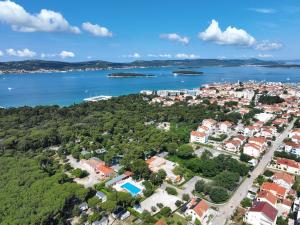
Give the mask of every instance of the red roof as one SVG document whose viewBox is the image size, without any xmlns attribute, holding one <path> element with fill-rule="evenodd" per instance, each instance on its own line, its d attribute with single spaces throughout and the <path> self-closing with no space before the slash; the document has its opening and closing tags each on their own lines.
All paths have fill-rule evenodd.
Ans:
<svg viewBox="0 0 300 225">
<path fill-rule="evenodd" d="M 300 167 L 298 163 L 296 161 L 288 159 L 282 158 L 278 158 L 276 161 L 277 164 L 282 165 L 286 165 L 286 166 L 295 168 L 299 169 Z"/>
<path fill-rule="evenodd" d="M 275 183 L 265 182 L 264 182 L 261 187 L 261 190 L 267 191 L 271 191 L 276 192 L 276 195 L 283 196 L 285 196 L 286 190 L 286 188 L 282 187 L 279 185 Z"/>
<path fill-rule="evenodd" d="M 270 192 L 268 191 L 260 191 L 257 196 L 257 198 L 261 199 L 262 198 L 266 199 L 268 201 L 274 205 L 275 205 L 277 201 L 277 197 Z"/>
<path fill-rule="evenodd" d="M 250 138 L 249 138 L 248 142 L 251 143 L 253 142 L 263 144 L 266 142 L 266 138 L 262 137 L 252 137 Z"/>
<path fill-rule="evenodd" d="M 106 175 L 109 175 L 113 173 L 113 169 L 109 167 L 104 165 L 100 165 L 98 168 L 100 172 Z"/>
<path fill-rule="evenodd" d="M 277 214 L 278 211 L 272 206 L 269 203 L 265 202 L 257 202 L 251 207 L 249 211 L 256 212 L 260 212 L 262 213 L 272 221 L 275 221 Z"/>
<path fill-rule="evenodd" d="M 192 131 L 191 134 L 193 136 L 201 137 L 205 137 L 206 135 L 204 132 Z"/>
<path fill-rule="evenodd" d="M 292 185 L 295 181 L 295 176 L 289 174 L 284 172 L 276 172 L 273 176 L 273 180 L 282 180 L 289 184 L 290 185 Z"/>
<path fill-rule="evenodd" d="M 193 209 L 197 215 L 201 218 L 209 208 L 209 207 L 205 200 L 202 199 Z"/>
</svg>

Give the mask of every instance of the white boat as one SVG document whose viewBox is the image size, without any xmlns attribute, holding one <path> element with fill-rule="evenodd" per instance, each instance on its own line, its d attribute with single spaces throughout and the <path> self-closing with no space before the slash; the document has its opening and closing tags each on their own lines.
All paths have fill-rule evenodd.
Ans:
<svg viewBox="0 0 300 225">
<path fill-rule="evenodd" d="M 85 97 L 84 101 L 89 102 L 95 102 L 103 100 L 108 100 L 112 98 L 112 96 L 108 96 L 100 95 L 102 96 L 97 96 L 86 98 Z"/>
</svg>

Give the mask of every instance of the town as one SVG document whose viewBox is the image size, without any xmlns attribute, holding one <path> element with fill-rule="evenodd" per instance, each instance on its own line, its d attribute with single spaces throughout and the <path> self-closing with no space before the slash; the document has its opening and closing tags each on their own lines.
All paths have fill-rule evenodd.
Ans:
<svg viewBox="0 0 300 225">
<path fill-rule="evenodd" d="M 94 196 L 78 205 L 78 215 L 68 219 L 70 224 L 77 224 L 84 220 L 93 225 L 116 224 L 201 224 L 205 225 L 222 224 L 298 224 L 300 216 L 299 210 L 300 172 L 300 112 L 299 108 L 300 100 L 300 92 L 297 86 L 275 83 L 238 82 L 231 84 L 227 83 L 209 84 L 198 89 L 188 90 L 181 90 L 141 91 L 144 101 L 164 107 L 168 107 L 185 101 L 188 105 L 207 104 L 215 107 L 225 107 L 226 114 L 221 118 L 217 116 L 205 119 L 194 129 L 190 131 L 189 143 L 184 144 L 177 149 L 173 149 L 146 156 L 143 161 L 139 161 L 129 170 L 124 170 L 123 166 L 116 162 L 108 164 L 99 158 L 108 152 L 105 148 L 95 150 L 81 149 L 79 156 L 67 155 L 63 162 L 68 176 L 73 177 L 75 182 L 87 188 L 92 188 L 95 192 Z M 169 132 L 173 125 L 166 121 L 156 124 L 151 120 L 145 126 L 155 125 L 157 130 Z M 61 151 L 59 147 L 53 150 Z M 80 143 L 79 139 L 75 142 Z"/>
</svg>

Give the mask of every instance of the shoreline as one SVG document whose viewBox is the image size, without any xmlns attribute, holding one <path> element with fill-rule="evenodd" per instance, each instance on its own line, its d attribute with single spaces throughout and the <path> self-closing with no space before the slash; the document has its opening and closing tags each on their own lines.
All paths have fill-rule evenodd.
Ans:
<svg viewBox="0 0 300 225">
<path fill-rule="evenodd" d="M 202 88 L 208 85 L 217 84 L 227 84 L 225 83 L 231 84 L 235 82 L 212 82 L 210 83 L 203 84 L 201 85 L 196 87 L 179 89 L 173 88 L 152 90 L 146 90 L 144 89 L 137 92 L 127 93 L 128 94 L 115 95 L 111 95 L 101 94 L 93 96 L 82 98 L 81 100 L 77 101 L 73 101 L 72 103 L 68 104 L 59 104 L 55 103 L 51 104 L 45 104 L 29 105 L 9 106 L 5 107 L 7 106 L 0 105 L 0 110 L 6 109 L 17 108 L 25 107 L 29 107 L 33 108 L 41 106 L 54 106 L 65 107 L 69 107 L 73 105 L 83 104 L 87 103 L 91 103 L 91 102 L 84 101 L 86 100 L 84 99 L 94 98 L 98 96 L 109 96 L 112 98 L 116 98 L 124 96 L 133 95 L 145 95 L 141 93 L 144 91 L 158 92 L 156 91 L 184 91 L 189 90 L 189 91 Z M 284 84 L 288 86 L 292 86 L 300 88 L 300 82 L 296 83 L 295 82 L 291 83 L 287 82 L 269 82 L 259 81 L 249 80 L 248 82 L 267 84 L 270 83 L 277 83 Z M 98 101 L 92 101 L 92 103 L 97 102 Z"/>
</svg>

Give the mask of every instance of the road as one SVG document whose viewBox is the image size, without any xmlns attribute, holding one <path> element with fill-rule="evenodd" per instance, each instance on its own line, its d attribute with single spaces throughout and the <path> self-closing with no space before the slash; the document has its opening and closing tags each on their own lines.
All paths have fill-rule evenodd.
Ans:
<svg viewBox="0 0 300 225">
<path fill-rule="evenodd" d="M 242 184 L 240 185 L 231 198 L 227 203 L 221 206 L 219 206 L 219 215 L 215 217 L 215 218 L 212 222 L 212 224 L 216 224 L 221 225 L 227 224 L 227 222 L 233 214 L 235 210 L 239 205 L 242 200 L 247 196 L 247 193 L 256 178 L 261 174 L 262 174 L 265 168 L 271 160 L 274 153 L 279 147 L 284 139 L 285 139 L 290 131 L 293 127 L 295 120 L 293 120 L 285 130 L 283 133 L 281 133 L 273 143 L 271 147 L 267 152 L 262 158 L 258 165 L 253 171 L 250 178 L 246 178 Z"/>
</svg>

